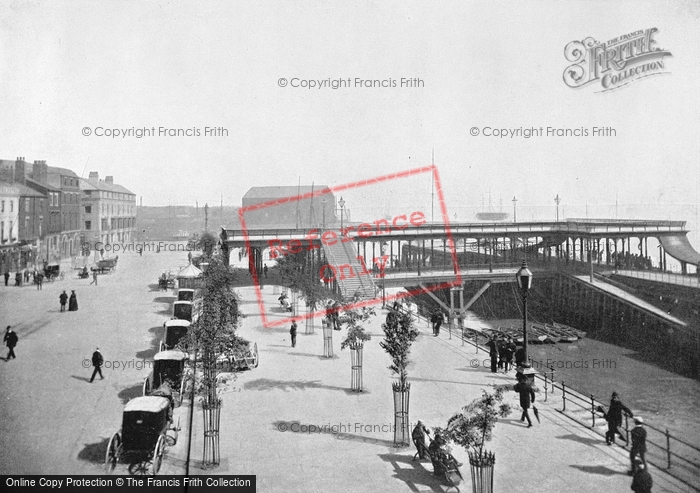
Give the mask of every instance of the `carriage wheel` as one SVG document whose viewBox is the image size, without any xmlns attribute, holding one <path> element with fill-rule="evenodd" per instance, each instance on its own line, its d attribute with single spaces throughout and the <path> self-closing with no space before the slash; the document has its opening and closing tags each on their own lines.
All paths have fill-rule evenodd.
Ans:
<svg viewBox="0 0 700 493">
<path fill-rule="evenodd" d="M 145 396 L 149 395 L 150 391 L 150 385 L 149 378 L 147 378 L 144 380 L 143 389 L 143 396 Z"/>
<path fill-rule="evenodd" d="M 256 368 L 258 367 L 259 361 L 259 357 L 257 343 L 255 343 L 254 346 L 253 357 L 254 355 L 254 362 L 253 367 Z"/>
<path fill-rule="evenodd" d="M 154 452 L 152 464 L 152 473 L 155 477 L 160 469 L 165 449 L 165 440 L 164 435 L 161 434 L 159 437 L 155 447 Z"/>
<path fill-rule="evenodd" d="M 111 474 L 114 470 L 119 459 L 120 454 L 121 450 L 121 441 L 119 433 L 114 433 L 110 439 L 108 445 L 105 457 L 105 463 L 106 473 Z"/>
</svg>

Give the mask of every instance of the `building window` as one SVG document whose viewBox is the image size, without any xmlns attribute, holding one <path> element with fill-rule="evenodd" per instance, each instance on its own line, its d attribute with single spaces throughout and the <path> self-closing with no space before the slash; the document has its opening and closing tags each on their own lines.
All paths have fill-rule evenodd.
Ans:
<svg viewBox="0 0 700 493">
<path fill-rule="evenodd" d="M 25 198 L 25 211 L 29 211 L 30 209 L 30 198 Z"/>
<path fill-rule="evenodd" d="M 5 212 L 5 200 L 2 200 L 2 203 L 1 212 Z"/>
<path fill-rule="evenodd" d="M 14 201 L 12 200 L 10 200 L 10 212 L 13 212 L 14 206 Z M 11 236 L 11 231 L 10 233 L 10 238 Z M 12 229 L 11 227 L 10 230 Z"/>
<path fill-rule="evenodd" d="M 91 206 L 87 205 L 89 206 L 85 206 L 85 213 L 87 214 L 91 214 Z"/>
<path fill-rule="evenodd" d="M 91 230 L 91 221 L 85 221 L 85 229 L 87 230 Z"/>
<path fill-rule="evenodd" d="M 4 221 L 2 222 L 0 222 L 0 241 L 3 242 L 5 241 L 5 225 Z M 4 206 L 4 202 L 3 200 L 3 204 Z"/>
</svg>

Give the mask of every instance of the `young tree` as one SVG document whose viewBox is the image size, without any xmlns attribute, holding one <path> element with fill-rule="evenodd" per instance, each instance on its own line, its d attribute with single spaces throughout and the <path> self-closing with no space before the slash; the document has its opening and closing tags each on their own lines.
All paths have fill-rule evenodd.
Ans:
<svg viewBox="0 0 700 493">
<path fill-rule="evenodd" d="M 392 387 L 394 395 L 394 411 L 395 415 L 394 432 L 394 446 L 410 445 L 409 417 L 408 412 L 409 407 L 410 385 L 407 380 L 407 368 L 409 364 L 410 347 L 418 335 L 418 330 L 414 327 L 411 313 L 401 312 L 392 308 L 387 317 L 386 321 L 382 326 L 385 336 L 384 341 L 380 342 L 380 346 L 391 356 L 392 364 L 388 367 L 399 378 L 398 382 L 393 382 Z"/>
</svg>

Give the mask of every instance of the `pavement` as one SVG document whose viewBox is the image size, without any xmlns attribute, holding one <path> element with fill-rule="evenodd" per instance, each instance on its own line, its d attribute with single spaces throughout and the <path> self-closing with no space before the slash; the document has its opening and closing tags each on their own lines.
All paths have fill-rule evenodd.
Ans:
<svg viewBox="0 0 700 493">
<path fill-rule="evenodd" d="M 435 492 L 448 490 L 433 474 L 430 462 L 413 461 L 414 448 L 393 448 L 393 402 L 388 355 L 379 347 L 385 311 L 377 307 L 377 316 L 366 326 L 373 338 L 364 346 L 364 393 L 350 392 L 350 352 L 339 350 L 343 332 L 333 331 L 335 358 L 323 358 L 323 337 L 318 318 L 314 334 L 306 334 L 301 325 L 296 347 L 292 349 L 287 327 L 265 328 L 261 323 L 253 287 L 240 288 L 245 316 L 239 334 L 259 345 L 260 365 L 255 369 L 238 373 L 232 387 L 222 395 L 221 465 L 211 471 L 193 467 L 191 474 L 256 474 L 259 491 L 271 492 L 310 491 L 417 491 Z M 561 400 L 537 396 L 541 422 L 528 429 L 519 419 L 517 393 L 509 392 L 506 399 L 515 407 L 510 417 L 500 420 L 487 447 L 496 454 L 494 491 L 549 492 L 630 491 L 628 451 L 619 446 L 608 446 L 599 432 L 583 427 L 559 412 Z M 514 374 L 491 373 L 487 366 L 487 354 L 442 331 L 439 337 L 433 337 L 425 321 L 419 322 L 420 335 L 412 347 L 409 380 L 411 384 L 410 423 L 420 419 L 429 427 L 444 426 L 451 415 L 494 385 L 515 384 Z M 686 492 L 689 488 L 652 466 L 650 470 L 655 482 L 654 492 Z M 464 491 L 469 490 L 471 481 L 466 451 L 454 447 L 453 454 L 463 463 Z M 195 413 L 193 450 L 201 455 L 202 415 Z M 271 285 L 262 287 L 266 306 L 274 307 L 278 296 Z M 288 316 L 275 308 L 267 316 L 272 319 Z"/>
<path fill-rule="evenodd" d="M 172 311 L 173 292 L 159 292 L 154 284 L 161 271 L 186 264 L 186 253 L 165 251 L 160 254 L 121 253 L 116 273 L 99 276 L 98 286 L 89 286 L 90 280 L 77 280 L 71 271 L 63 282 L 45 283 L 42 292 L 32 287 L 0 287 L 0 311 L 4 324 L 15 327 L 20 338 L 16 360 L 0 362 L 0 474 L 101 474 L 108 438 L 120 428 L 124 403 L 141 394 L 141 386 L 162 335 L 162 324 Z M 259 345 L 260 367 L 239 373 L 222 395 L 221 466 L 202 470 L 202 413 L 195 405 L 191 448 L 190 474 L 255 474 L 260 492 L 323 491 L 447 491 L 428 462 L 412 461 L 414 448 L 393 448 L 393 407 L 388 355 L 379 347 L 384 312 L 380 308 L 366 328 L 373 336 L 364 349 L 364 393 L 350 392 L 350 352 L 339 350 L 343 332 L 333 332 L 335 358 L 323 358 L 323 335 L 317 318 L 315 334 L 306 334 L 301 323 L 296 348 L 291 348 L 288 327 L 263 328 L 253 288 L 242 287 L 242 336 Z M 519 420 L 516 393 L 507 394 L 516 411 L 498 423 L 488 449 L 496 452 L 495 491 L 630 491 L 627 451 L 620 447 L 608 447 L 599 433 L 581 426 L 559 412 L 559 401 L 538 402 L 542 422 L 528 429 Z M 419 322 L 421 334 L 412 347 L 410 421 L 423 420 L 428 427 L 444 426 L 451 415 L 493 385 L 514 384 L 513 375 L 493 374 L 482 364 L 487 355 L 442 331 L 440 337 L 432 337 L 426 322 Z M 162 471 L 166 474 L 182 474 L 187 464 L 188 401 L 174 412 L 182 424 L 179 441 L 168 448 Z M 99 345 L 106 360 L 123 366 L 104 369 L 105 379 L 88 382 L 93 369 L 84 363 Z M 58 297 L 63 289 L 76 289 L 80 308 L 78 312 L 59 313 Z M 688 491 L 687 487 L 652 467 L 656 491 Z M 267 285 L 262 290 L 268 308 L 277 306 L 275 287 Z M 462 491 L 470 490 L 469 466 L 464 465 Z M 266 316 L 281 319 L 288 315 L 274 308 Z M 454 455 L 467 465 L 465 450 L 453 449 Z"/>
</svg>

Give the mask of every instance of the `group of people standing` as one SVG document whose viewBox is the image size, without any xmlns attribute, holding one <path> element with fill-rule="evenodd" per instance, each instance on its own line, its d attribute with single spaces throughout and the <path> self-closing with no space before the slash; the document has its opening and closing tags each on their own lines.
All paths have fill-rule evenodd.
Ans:
<svg viewBox="0 0 700 493">
<path fill-rule="evenodd" d="M 522 347 L 518 348 L 511 336 L 493 335 L 486 344 L 489 349 L 489 353 L 491 362 L 491 372 L 495 373 L 500 370 L 506 373 L 510 371 L 514 363 L 514 357 L 516 366 L 520 366 L 524 361 L 524 350 Z"/>
<path fill-rule="evenodd" d="M 61 312 L 66 312 L 66 304 L 68 304 L 68 311 L 77 311 L 78 309 L 77 294 L 76 296 L 75 290 L 71 290 L 70 298 L 67 294 L 65 289 L 59 297 L 60 307 Z"/>
</svg>

